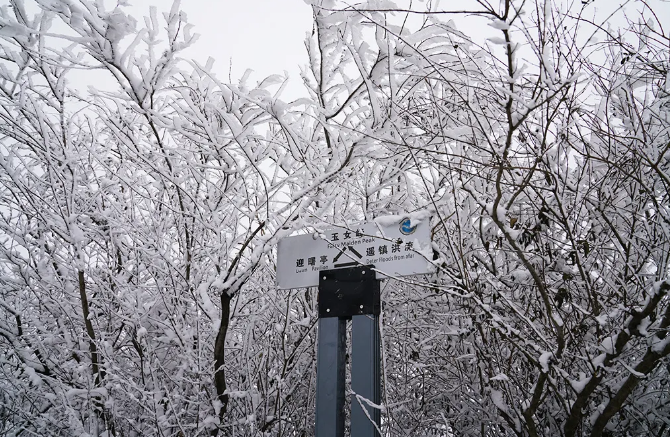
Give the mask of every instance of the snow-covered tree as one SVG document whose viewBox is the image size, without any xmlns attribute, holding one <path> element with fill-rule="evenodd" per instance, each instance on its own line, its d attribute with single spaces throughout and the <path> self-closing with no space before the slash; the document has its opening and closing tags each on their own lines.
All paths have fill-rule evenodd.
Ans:
<svg viewBox="0 0 670 437">
<path fill-rule="evenodd" d="M 4 435 L 312 435 L 314 415 L 316 290 L 278 291 L 274 283 L 276 241 L 298 230 L 317 230 L 394 213 L 428 210 L 432 215 L 435 275 L 384 282 L 382 323 L 384 392 L 382 429 L 385 435 L 663 435 L 670 425 L 668 404 L 670 204 L 669 40 L 660 20 L 644 2 L 634 19 L 616 10 L 609 26 L 592 18 L 594 4 L 502 1 L 448 9 L 428 2 L 425 9 L 377 1 L 354 4 L 312 0 L 315 27 L 306 42 L 305 96 L 289 103 L 281 99 L 287 78 L 276 74 L 253 85 L 248 77 L 226 84 L 212 74 L 212 59 L 204 63 L 182 59 L 181 52 L 196 40 L 177 4 L 162 16 L 153 8 L 141 25 L 121 7 L 83 0 L 12 2 L 0 10 L 0 397 L 0 432 Z M 93 76 L 104 88 L 78 86 Z M 485 36 L 468 33 L 480 24 L 488 29 Z"/>
<path fill-rule="evenodd" d="M 217 427 L 227 408 L 224 356 L 232 300 L 258 267 L 268 272 L 266 257 L 279 236 L 302 224 L 295 219 L 315 200 L 317 189 L 341 169 L 305 165 L 305 153 L 321 155 L 321 144 L 296 129 L 307 117 L 279 99 L 285 77 L 273 76 L 252 87 L 244 80 L 237 84 L 222 84 L 210 73 L 211 65 L 182 60 L 179 53 L 195 40 L 177 4 L 160 18 L 154 8 L 142 28 L 119 7 L 107 11 L 103 3 L 39 1 L 28 6 L 17 0 L 2 10 L 1 100 L 2 204 L 2 325 L 2 421 L 5 433 L 138 435 L 207 433 Z M 93 73 L 108 83 L 104 89 L 76 87 L 78 76 Z"/>
<path fill-rule="evenodd" d="M 425 12 L 374 2 L 339 10 L 374 28 L 392 50 L 377 53 L 412 59 L 412 79 L 429 86 L 403 101 L 390 84 L 385 90 L 389 105 L 402 117 L 402 123 L 388 110 L 384 121 L 397 127 L 397 137 L 385 136 L 386 145 L 412 157 L 417 200 L 433 211 L 437 262 L 442 268 L 424 287 L 389 285 L 385 318 L 387 422 L 390 435 L 452 432 L 458 435 L 624 435 L 628 432 L 662 434 L 667 428 L 667 392 L 670 312 L 668 305 L 668 144 L 668 38 L 652 11 L 644 5 L 638 21 L 614 31 L 588 18 L 590 6 L 503 1 L 493 6 L 480 4 L 480 10 Z M 467 14 L 469 20 L 483 20 L 493 29 L 484 43 L 459 31 L 453 21 Z M 429 16 L 413 29 L 404 28 L 415 16 Z"/>
</svg>

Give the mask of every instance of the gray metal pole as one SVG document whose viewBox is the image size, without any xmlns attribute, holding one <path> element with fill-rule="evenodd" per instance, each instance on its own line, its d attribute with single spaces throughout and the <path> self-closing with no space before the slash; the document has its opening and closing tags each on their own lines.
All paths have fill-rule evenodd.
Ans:
<svg viewBox="0 0 670 437">
<path fill-rule="evenodd" d="M 379 406 L 380 402 L 380 342 L 378 320 L 378 315 L 353 315 L 352 320 L 352 341 L 351 386 L 353 393 L 351 399 L 351 437 L 375 437 L 379 436 L 375 426 L 380 427 L 380 410 L 371 406 L 364 401 L 359 402 L 356 395 L 364 398 Z M 365 409 L 361 409 L 361 404 Z"/>
<path fill-rule="evenodd" d="M 344 391 L 345 375 L 346 329 L 346 320 L 335 317 L 319 318 L 318 335 L 317 367 L 316 402 L 316 416 L 315 437 L 344 437 L 344 405 L 345 395 Z"/>
</svg>

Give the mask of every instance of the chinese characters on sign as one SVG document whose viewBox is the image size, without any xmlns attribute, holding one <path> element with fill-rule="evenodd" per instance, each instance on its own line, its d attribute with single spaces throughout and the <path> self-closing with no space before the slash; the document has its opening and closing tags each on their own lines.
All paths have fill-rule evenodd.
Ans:
<svg viewBox="0 0 670 437">
<path fill-rule="evenodd" d="M 355 249 L 351 246 L 345 246 L 340 248 L 340 252 L 333 258 L 334 268 L 339 268 L 353 266 L 363 264 L 363 256 Z M 388 254 L 389 244 L 383 244 L 378 246 L 370 246 L 365 248 L 366 257 L 374 257 L 376 249 L 379 256 Z M 360 261 L 355 260 L 350 262 L 345 262 L 337 263 L 342 256 L 347 251 Z M 388 260 L 394 260 L 407 259 L 413 257 L 413 253 L 409 253 L 404 255 L 396 255 Z M 392 253 L 401 252 L 401 248 L 402 242 L 390 244 Z M 409 241 L 404 244 L 404 252 L 409 252 L 413 252 L 413 242 Z M 296 268 L 300 268 L 305 267 L 305 258 L 296 258 Z M 316 266 L 316 257 L 312 256 L 307 259 L 307 266 Z M 321 255 L 319 258 L 321 264 L 326 264 L 328 261 L 328 255 Z M 333 233 L 332 241 L 338 241 L 337 233 Z M 372 260 L 371 263 L 373 263 L 378 260 Z M 383 256 L 380 261 L 384 261 Z"/>
<path fill-rule="evenodd" d="M 349 228 L 344 227 L 327 230 L 316 235 L 308 234 L 285 238 L 279 242 L 277 270 L 277 276 L 280 288 L 294 288 L 318 285 L 318 271 L 350 267 L 360 265 L 374 265 L 376 269 L 384 273 L 377 277 L 409 275 L 432 272 L 432 265 L 428 257 L 432 252 L 430 245 L 430 229 L 428 221 L 414 220 L 404 217 L 385 217 L 376 221 Z"/>
</svg>

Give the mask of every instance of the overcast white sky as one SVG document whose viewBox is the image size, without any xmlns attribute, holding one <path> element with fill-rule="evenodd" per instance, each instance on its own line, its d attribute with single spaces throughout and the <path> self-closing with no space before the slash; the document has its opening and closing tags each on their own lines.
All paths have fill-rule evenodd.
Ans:
<svg viewBox="0 0 670 437">
<path fill-rule="evenodd" d="M 301 0 L 181 0 L 181 10 L 186 12 L 189 23 L 194 24 L 194 32 L 200 34 L 199 41 L 183 55 L 204 64 L 209 56 L 215 59 L 215 72 L 223 81 L 228 81 L 230 63 L 232 59 L 232 82 L 237 81 L 249 67 L 255 72 L 252 78 L 258 81 L 271 74 L 282 74 L 287 70 L 295 87 L 300 85 L 299 65 L 308 63 L 304 43 L 306 32 L 312 31 L 312 8 Z M 141 17 L 148 15 L 150 6 L 155 5 L 160 13 L 171 10 L 172 0 L 129 0 L 131 7 L 124 10 L 132 13 L 141 23 Z"/>
<path fill-rule="evenodd" d="M 224 82 L 237 82 L 247 69 L 252 69 L 251 84 L 260 81 L 268 75 L 288 73 L 291 81 L 281 98 L 290 100 L 304 94 L 300 77 L 300 66 L 305 66 L 308 60 L 304 44 L 306 34 L 312 32 L 312 8 L 302 0 L 181 0 L 180 9 L 186 13 L 188 20 L 194 27 L 193 31 L 201 37 L 183 56 L 205 64 L 210 56 L 215 60 L 214 69 L 217 76 Z M 157 7 L 159 13 L 170 11 L 174 0 L 125 0 L 131 5 L 122 9 L 138 20 L 140 27 L 152 4 Z M 481 43 L 494 30 L 485 24 L 484 20 L 470 21 L 463 16 L 451 17 L 442 16 L 443 20 L 453 18 L 458 28 Z M 621 3 L 627 3 L 626 10 L 632 18 L 638 15 L 633 10 L 641 8 L 641 2 L 633 0 L 598 0 L 588 6 L 589 14 L 598 9 L 596 22 L 606 18 L 611 10 Z M 670 0 L 649 0 L 649 4 L 655 9 L 661 21 L 666 17 L 665 23 L 670 23 Z M 478 10 L 474 0 L 443 0 L 436 9 L 466 8 L 470 5 Z M 426 5 L 426 0 L 414 0 L 414 9 L 423 9 Z M 81 74 L 82 82 L 89 82 L 95 74 L 89 72 Z M 578 9 L 581 5 L 581 0 L 556 0 L 570 2 Z M 112 9 L 119 0 L 103 0 Z M 410 0 L 395 0 L 400 5 L 407 4 Z M 615 25 L 624 24 L 620 14 L 618 21 Z M 96 87 L 105 86 L 99 82 L 95 82 Z"/>
<path fill-rule="evenodd" d="M 246 69 L 252 69 L 255 73 L 250 77 L 258 81 L 271 74 L 281 74 L 285 71 L 289 73 L 292 82 L 287 94 L 294 94 L 300 86 L 300 65 L 307 65 L 307 57 L 304 45 L 306 33 L 312 31 L 312 8 L 302 0 L 181 0 L 181 10 L 187 13 L 188 21 L 194 25 L 194 31 L 201 36 L 193 48 L 184 53 L 185 57 L 194 59 L 204 64 L 210 56 L 215 60 L 215 72 L 220 79 L 228 81 L 230 68 L 230 77 L 234 83 L 243 75 Z M 126 10 L 141 22 L 142 17 L 148 15 L 150 6 L 155 5 L 160 13 L 170 10 L 174 0 L 127 0 L 132 6 Z M 601 20 L 607 17 L 612 9 L 623 3 L 627 3 L 626 12 L 630 13 L 641 7 L 641 3 L 633 0 L 599 0 L 588 6 L 591 11 L 596 10 Z M 649 0 L 663 23 L 663 16 L 667 17 L 666 23 L 670 23 L 670 0 Z M 474 29 L 469 24 L 465 26 L 463 16 L 455 20 L 459 29 L 478 39 L 473 33 L 487 34 L 491 29 L 483 24 L 480 29 Z M 470 0 L 442 0 L 438 9 L 448 9 L 464 7 L 474 2 Z M 416 0 L 415 9 L 425 8 L 425 0 Z M 579 7 L 580 0 L 566 0 Z M 404 4 L 405 0 L 397 0 L 397 4 Z"/>
</svg>

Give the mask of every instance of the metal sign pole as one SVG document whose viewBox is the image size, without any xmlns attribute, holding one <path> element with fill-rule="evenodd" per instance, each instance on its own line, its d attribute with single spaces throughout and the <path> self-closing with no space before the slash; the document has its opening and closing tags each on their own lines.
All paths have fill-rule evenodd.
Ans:
<svg viewBox="0 0 670 437">
<path fill-rule="evenodd" d="M 342 408 L 344 403 L 344 359 L 346 340 L 346 319 L 352 318 L 352 353 L 351 384 L 353 392 L 377 405 L 380 403 L 380 361 L 378 317 L 380 313 L 380 281 L 376 279 L 373 266 L 359 266 L 350 268 L 320 271 L 319 284 L 319 342 L 317 354 L 317 382 L 316 437 L 343 436 L 344 425 Z M 374 437 L 380 422 L 380 411 L 364 402 L 365 410 L 360 407 L 358 399 L 354 394 L 351 404 L 351 437 Z"/>
<path fill-rule="evenodd" d="M 345 395 L 344 391 L 345 377 L 346 320 L 338 317 L 319 318 L 318 335 L 317 367 L 316 402 L 316 420 L 315 435 L 319 437 L 344 437 L 344 405 Z"/>
<path fill-rule="evenodd" d="M 367 404 L 366 400 L 376 405 L 380 405 L 380 341 L 378 319 L 378 315 L 354 315 L 352 319 L 352 349 L 351 384 L 353 393 L 351 397 L 351 437 L 375 437 L 379 435 L 377 429 L 380 425 L 380 409 Z"/>
</svg>

